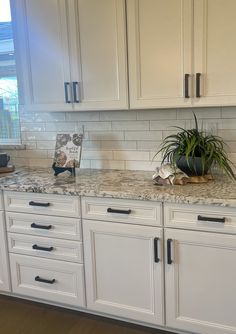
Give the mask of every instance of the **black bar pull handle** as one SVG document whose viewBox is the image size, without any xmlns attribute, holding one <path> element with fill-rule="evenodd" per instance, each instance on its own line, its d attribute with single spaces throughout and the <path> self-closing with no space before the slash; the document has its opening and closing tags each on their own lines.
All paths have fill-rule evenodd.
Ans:
<svg viewBox="0 0 236 334">
<path fill-rule="evenodd" d="M 35 243 L 32 247 L 32 249 L 37 250 L 45 251 L 49 252 L 53 251 L 54 248 L 52 247 L 45 247 L 39 246 L 36 244 Z"/>
<path fill-rule="evenodd" d="M 200 221 L 207 221 L 221 223 L 225 223 L 226 218 L 224 217 L 220 218 L 214 217 L 207 217 L 199 215 L 198 214 L 197 220 Z"/>
<path fill-rule="evenodd" d="M 154 239 L 154 259 L 155 263 L 158 263 L 160 261 L 158 253 L 158 246 L 159 238 L 157 237 L 155 238 Z"/>
<path fill-rule="evenodd" d="M 35 279 L 35 281 L 49 284 L 53 284 L 57 281 L 54 279 L 50 280 L 39 277 L 41 276 L 36 276 Z"/>
<path fill-rule="evenodd" d="M 118 209 L 107 208 L 107 212 L 110 213 L 126 214 L 130 214 L 131 213 L 131 209 L 126 210 L 122 210 Z"/>
<path fill-rule="evenodd" d="M 73 90 L 73 94 L 74 102 L 76 103 L 80 103 L 80 101 L 78 97 L 79 91 L 78 93 L 79 87 L 79 83 L 76 81 L 75 80 L 72 84 Z"/>
<path fill-rule="evenodd" d="M 36 206 L 45 207 L 49 207 L 50 205 L 50 203 L 44 203 L 31 201 L 29 203 L 30 206 Z"/>
<path fill-rule="evenodd" d="M 71 103 L 71 100 L 69 98 L 70 82 L 64 82 L 64 86 L 65 100 L 66 103 Z"/>
<path fill-rule="evenodd" d="M 201 93 L 200 90 L 201 92 L 200 85 L 201 73 L 196 73 L 196 97 L 199 98 L 201 97 Z"/>
<path fill-rule="evenodd" d="M 52 227 L 52 225 L 42 225 L 34 223 L 32 223 L 31 226 L 31 228 L 35 228 L 39 229 L 50 230 Z"/>
<path fill-rule="evenodd" d="M 184 88 L 185 92 L 184 97 L 186 98 L 190 98 L 189 93 L 189 78 L 190 74 L 185 74 L 184 79 Z"/>
<path fill-rule="evenodd" d="M 167 239 L 167 264 L 170 264 L 168 265 L 172 264 L 173 260 L 172 262 L 171 251 L 171 247 L 172 239 Z"/>
</svg>

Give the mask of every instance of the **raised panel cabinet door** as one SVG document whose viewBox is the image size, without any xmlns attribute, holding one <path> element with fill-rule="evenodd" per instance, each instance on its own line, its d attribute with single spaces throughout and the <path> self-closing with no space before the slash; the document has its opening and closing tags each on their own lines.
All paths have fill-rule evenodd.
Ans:
<svg viewBox="0 0 236 334">
<path fill-rule="evenodd" d="M 236 8 L 236 0 L 196 0 L 194 3 L 194 50 L 195 54 L 194 59 L 195 87 L 195 94 L 194 106 L 236 105 L 236 46 L 235 42 L 236 28 L 236 22 L 235 18 Z"/>
<path fill-rule="evenodd" d="M 127 65 L 126 42 L 126 31 L 125 0 L 75 0 L 75 11 L 71 5 L 70 17 L 71 37 L 75 37 L 71 45 L 71 55 L 72 75 L 74 99 L 74 109 L 80 110 L 93 109 L 128 109 Z"/>
<path fill-rule="evenodd" d="M 163 292 L 163 264 L 161 248 L 162 240 L 162 228 L 138 226 L 129 226 L 124 224 L 107 222 L 83 220 L 84 244 L 84 252 L 87 305 L 88 309 L 114 315 L 120 317 L 141 321 L 154 324 L 163 324 Z"/>
<path fill-rule="evenodd" d="M 72 103 L 66 103 L 66 94 L 65 89 L 67 89 L 68 101 L 72 102 L 69 85 L 65 86 L 65 83 L 70 81 L 69 44 L 68 38 L 66 10 L 69 1 L 61 0 L 18 0 L 12 2 L 13 12 L 15 16 L 16 32 L 19 55 L 19 62 L 22 66 L 21 72 L 24 96 L 24 109 L 32 111 L 45 111 L 72 110 Z"/>
<path fill-rule="evenodd" d="M 187 331 L 192 333 L 219 334 L 236 333 L 236 320 L 235 316 L 236 302 L 236 292 L 235 288 L 236 276 L 236 236 L 213 233 L 203 232 L 166 229 L 165 234 L 166 262 L 165 266 L 166 290 L 166 323 L 168 327 Z"/>
<path fill-rule="evenodd" d="M 3 291 L 10 291 L 10 282 L 9 267 L 9 263 L 7 247 L 6 234 L 5 222 L 4 217 L 4 213 L 0 211 L 0 292 Z"/>
<path fill-rule="evenodd" d="M 127 0 L 128 38 L 129 89 L 130 93 L 130 108 L 150 108 L 173 107 L 181 106 L 186 107 L 191 105 L 192 61 L 191 57 L 192 49 L 192 30 L 193 4 L 192 0 Z"/>
</svg>

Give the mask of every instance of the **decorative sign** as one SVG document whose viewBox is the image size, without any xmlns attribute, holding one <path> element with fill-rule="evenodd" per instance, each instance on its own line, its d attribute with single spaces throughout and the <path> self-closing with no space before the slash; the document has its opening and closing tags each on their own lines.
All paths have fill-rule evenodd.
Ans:
<svg viewBox="0 0 236 334">
<path fill-rule="evenodd" d="M 83 134 L 57 134 L 56 141 L 55 153 L 54 158 L 54 167 L 73 168 L 79 168 L 80 166 L 81 152 L 82 148 L 82 144 Z"/>
</svg>

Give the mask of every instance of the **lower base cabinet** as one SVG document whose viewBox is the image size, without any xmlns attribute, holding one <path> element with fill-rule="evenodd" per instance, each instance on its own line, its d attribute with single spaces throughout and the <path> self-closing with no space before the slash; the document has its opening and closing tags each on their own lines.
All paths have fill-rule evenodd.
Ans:
<svg viewBox="0 0 236 334">
<path fill-rule="evenodd" d="M 166 261 L 165 267 L 166 289 L 166 326 L 181 330 L 185 330 L 191 333 L 218 334 L 223 334 L 236 333 L 236 236 L 223 234 L 204 232 L 169 229 L 165 229 Z"/>
<path fill-rule="evenodd" d="M 10 291 L 10 277 L 9 272 L 8 253 L 7 247 L 6 232 L 5 223 L 4 212 L 0 210 L 0 291 L 2 291 L 6 292 Z M 1 197 L 0 200 L 1 202 Z"/>
<path fill-rule="evenodd" d="M 161 251 L 162 245 L 162 229 L 157 227 L 142 226 L 108 222 L 83 220 L 83 227 L 84 253 L 87 305 L 88 309 L 117 316 L 136 320 L 158 325 L 164 324 L 164 297 L 163 254 Z"/>
</svg>

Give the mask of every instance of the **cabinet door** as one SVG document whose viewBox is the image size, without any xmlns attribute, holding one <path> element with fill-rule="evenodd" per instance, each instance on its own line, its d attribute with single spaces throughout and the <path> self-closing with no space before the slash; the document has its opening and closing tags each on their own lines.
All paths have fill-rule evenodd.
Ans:
<svg viewBox="0 0 236 334">
<path fill-rule="evenodd" d="M 235 288 L 236 276 L 236 236 L 202 232 L 165 229 L 165 233 L 166 247 L 168 239 L 171 252 L 171 264 L 166 263 L 166 320 L 167 326 L 188 331 L 192 333 L 219 334 L 236 333 L 236 320 L 235 316 L 236 302 L 236 292 Z"/>
<path fill-rule="evenodd" d="M 6 235 L 5 222 L 4 217 L 4 213 L 0 211 L 0 291 L 10 291 L 10 285 L 9 268 L 8 253 L 7 248 Z"/>
<path fill-rule="evenodd" d="M 128 109 L 127 85 L 126 36 L 125 0 L 75 0 L 75 8 L 70 5 L 70 24 L 71 28 L 70 35 L 75 38 L 71 43 L 71 49 L 72 81 L 75 82 L 75 91 L 79 102 L 74 104 L 74 109 L 80 110 L 81 109 Z"/>
<path fill-rule="evenodd" d="M 84 249 L 87 303 L 88 309 L 115 315 L 115 316 L 142 321 L 155 324 L 163 324 L 163 278 L 161 246 L 162 232 L 161 228 L 147 227 L 134 225 L 130 226 L 124 224 L 107 222 L 83 220 L 84 244 Z M 155 263 L 154 254 L 154 246 L 158 247 L 156 256 L 161 260 Z M 159 240 L 154 241 L 154 238 L 159 238 Z"/>
<path fill-rule="evenodd" d="M 184 98 L 185 94 L 184 86 L 185 74 L 192 74 L 191 61 L 192 14 L 192 0 L 127 0 L 128 36 L 129 75 L 130 93 L 130 104 L 131 108 L 150 108 L 167 107 L 188 106 L 192 103 L 190 98 Z M 189 96 L 191 96 L 191 86 L 189 81 Z M 191 81 L 191 75 L 188 79 Z"/>
<path fill-rule="evenodd" d="M 12 1 L 15 17 L 19 56 L 20 63 L 22 64 L 22 70 L 21 72 L 24 95 L 24 99 L 23 104 L 27 110 L 51 111 L 68 110 L 72 109 L 71 103 L 65 103 L 65 90 L 64 83 L 70 81 L 70 75 L 68 47 L 68 41 L 66 17 L 66 0 L 19 0 L 17 1 Z M 71 99 L 68 86 L 68 98 Z"/>
<path fill-rule="evenodd" d="M 236 33 L 236 22 L 235 18 L 236 8 L 236 0 L 198 0 L 194 2 L 194 20 L 195 24 L 194 29 L 195 52 L 194 61 L 194 73 L 200 73 L 200 98 L 195 98 L 194 104 L 199 106 L 206 105 L 236 105 L 236 46 L 234 41 Z"/>
</svg>

